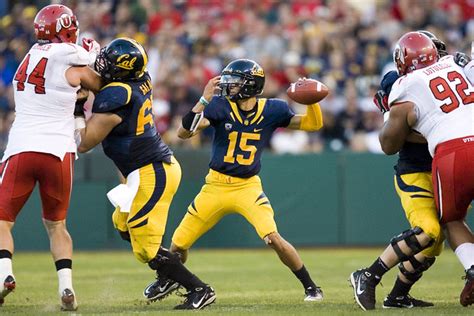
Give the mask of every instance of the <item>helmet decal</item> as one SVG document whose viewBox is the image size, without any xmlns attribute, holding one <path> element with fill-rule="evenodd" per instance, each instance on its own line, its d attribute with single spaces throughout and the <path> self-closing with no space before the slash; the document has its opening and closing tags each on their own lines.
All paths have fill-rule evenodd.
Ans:
<svg viewBox="0 0 474 316">
<path fill-rule="evenodd" d="M 132 59 L 128 60 L 129 57 L 130 59 L 130 55 L 128 54 L 123 54 L 117 58 L 117 62 L 116 66 L 127 70 L 132 70 L 134 66 L 134 64 L 137 59 L 137 57 L 133 57 Z M 123 60 L 124 59 L 126 60 Z"/>
<path fill-rule="evenodd" d="M 114 40 L 101 50 L 95 62 L 95 68 L 103 78 L 108 81 L 125 80 L 137 80 L 146 72 L 147 56 L 145 50 L 138 42 L 128 38 L 119 38 Z"/>
<path fill-rule="evenodd" d="M 72 18 L 68 14 L 64 13 L 57 19 L 56 28 L 56 32 L 58 32 L 62 29 L 60 28 L 66 28 L 66 29 L 72 26 L 73 22 L 72 23 Z"/>
</svg>

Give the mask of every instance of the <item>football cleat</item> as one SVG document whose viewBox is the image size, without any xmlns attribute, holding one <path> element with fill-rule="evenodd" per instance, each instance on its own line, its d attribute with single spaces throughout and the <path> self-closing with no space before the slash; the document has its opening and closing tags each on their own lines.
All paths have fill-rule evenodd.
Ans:
<svg viewBox="0 0 474 316">
<path fill-rule="evenodd" d="M 474 265 L 472 265 L 470 269 L 466 270 L 466 274 L 463 278 L 467 281 L 465 281 L 465 285 L 460 295 L 460 304 L 465 307 L 474 304 Z"/>
<path fill-rule="evenodd" d="M 323 292 L 321 288 L 319 287 L 308 287 L 305 291 L 305 296 L 304 301 L 322 301 L 323 299 Z"/>
<path fill-rule="evenodd" d="M 5 279 L 3 284 L 3 288 L 1 292 L 0 293 L 0 306 L 3 305 L 4 301 L 4 298 L 14 290 L 16 286 L 16 282 L 13 276 L 12 275 L 8 275 Z"/>
<path fill-rule="evenodd" d="M 375 296 L 375 288 L 377 283 L 374 275 L 366 269 L 361 269 L 354 272 L 350 275 L 350 283 L 353 288 L 354 292 L 354 297 L 358 305 L 364 310 L 371 310 L 375 309 L 375 305 L 376 301 Z"/>
<path fill-rule="evenodd" d="M 393 296 L 388 295 L 384 300 L 382 307 L 387 309 L 390 308 L 404 308 L 425 307 L 430 307 L 435 305 L 433 303 L 420 300 L 414 298 L 409 295 L 396 297 L 391 297 Z"/>
<path fill-rule="evenodd" d="M 216 296 L 214 289 L 209 286 L 204 287 L 200 287 L 193 290 L 184 295 L 186 297 L 183 303 L 174 307 L 174 309 L 179 310 L 199 310 L 215 302 Z"/>
<path fill-rule="evenodd" d="M 73 290 L 66 288 L 61 294 L 61 310 L 64 311 L 76 311 L 78 307 L 78 305 Z"/>
<path fill-rule="evenodd" d="M 163 299 L 181 286 L 178 282 L 177 282 L 167 278 L 161 278 L 157 276 L 157 279 L 146 287 L 143 292 L 144 297 L 149 301 L 152 302 Z"/>
</svg>

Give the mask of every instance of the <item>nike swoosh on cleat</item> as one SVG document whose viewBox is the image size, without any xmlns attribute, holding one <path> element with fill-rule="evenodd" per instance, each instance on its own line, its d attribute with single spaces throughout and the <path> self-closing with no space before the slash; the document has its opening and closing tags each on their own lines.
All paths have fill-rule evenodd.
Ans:
<svg viewBox="0 0 474 316">
<path fill-rule="evenodd" d="M 363 294 L 365 290 L 361 290 L 360 287 L 360 283 L 361 285 L 360 280 L 360 276 L 357 281 L 357 286 L 356 291 L 357 295 L 359 295 Z"/>
<path fill-rule="evenodd" d="M 159 286 L 158 289 L 161 293 L 162 292 L 166 289 L 167 285 L 166 283 L 164 286 Z"/>
<path fill-rule="evenodd" d="M 205 298 L 206 295 L 204 295 L 197 303 L 193 302 L 192 305 L 193 307 L 197 309 Z"/>
</svg>

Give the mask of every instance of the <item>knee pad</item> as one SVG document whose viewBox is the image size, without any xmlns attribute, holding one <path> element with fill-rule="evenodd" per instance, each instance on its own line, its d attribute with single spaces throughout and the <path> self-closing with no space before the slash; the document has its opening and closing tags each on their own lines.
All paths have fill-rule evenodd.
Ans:
<svg viewBox="0 0 474 316">
<path fill-rule="evenodd" d="M 131 240 L 130 233 L 127 231 L 122 231 L 118 230 L 118 232 L 121 238 L 126 241 L 131 242 Z"/>
<path fill-rule="evenodd" d="M 419 227 L 417 226 L 405 231 L 398 235 L 392 238 L 390 242 L 397 256 L 401 262 L 409 260 L 409 258 L 423 250 L 429 247 L 433 244 L 434 240 L 432 239 L 427 245 L 423 246 L 417 241 L 416 235 L 420 235 L 424 231 Z M 408 255 L 403 252 L 400 248 L 398 244 L 401 241 L 405 241 L 405 242 L 412 252 Z"/>
<path fill-rule="evenodd" d="M 409 271 L 407 270 L 402 262 L 398 265 L 400 272 L 409 280 L 414 283 L 420 279 L 424 271 L 428 270 L 434 263 L 436 259 L 435 257 L 428 257 L 423 261 L 425 262 L 420 262 L 413 256 L 408 259 L 408 260 L 412 265 L 414 269 L 414 271 Z"/>
<path fill-rule="evenodd" d="M 160 247 L 157 254 L 153 259 L 148 262 L 150 268 L 157 271 L 160 276 L 167 276 L 170 270 L 175 266 L 181 264 L 180 258 L 179 254 L 175 253 L 171 253 L 167 248 Z"/>
</svg>

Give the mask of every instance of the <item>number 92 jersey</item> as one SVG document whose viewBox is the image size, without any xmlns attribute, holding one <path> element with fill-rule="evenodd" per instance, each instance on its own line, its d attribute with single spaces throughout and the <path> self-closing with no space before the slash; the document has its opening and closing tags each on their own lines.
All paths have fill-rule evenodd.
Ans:
<svg viewBox="0 0 474 316">
<path fill-rule="evenodd" d="M 102 142 L 104 151 L 107 156 L 112 159 L 121 172 L 125 177 L 132 171 L 151 163 L 163 161 L 171 164 L 172 151 L 169 148 L 162 140 L 154 125 L 154 119 L 152 111 L 152 82 L 147 72 L 139 80 L 122 82 L 112 82 L 102 88 L 95 98 L 92 111 L 94 113 L 114 113 L 122 118 L 122 122 L 115 127 Z"/>
<path fill-rule="evenodd" d="M 419 132 L 427 139 L 430 153 L 433 157 L 436 146 L 440 143 L 453 139 L 474 135 L 474 88 L 465 75 L 464 70 L 455 63 L 452 56 L 448 55 L 442 58 L 435 64 L 415 71 L 399 78 L 393 85 L 389 98 L 390 105 L 407 101 L 414 103 L 417 116 L 417 124 L 412 128 Z"/>
<path fill-rule="evenodd" d="M 211 161 L 209 165 L 211 169 L 227 175 L 243 178 L 249 178 L 259 173 L 261 166 L 261 155 L 263 150 L 267 145 L 275 129 L 288 126 L 291 119 L 295 114 L 289 107 L 287 102 L 279 99 L 257 99 L 257 105 L 250 111 L 243 111 L 239 109 L 238 105 L 227 98 L 223 97 L 214 97 L 204 111 L 204 117 L 209 120 L 211 125 L 215 130 L 212 148 L 212 154 Z"/>
</svg>

